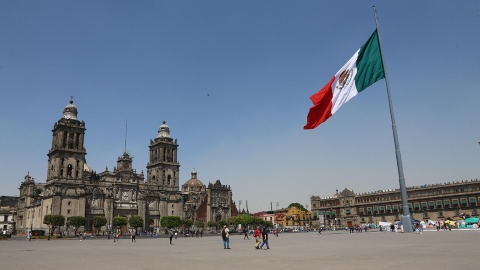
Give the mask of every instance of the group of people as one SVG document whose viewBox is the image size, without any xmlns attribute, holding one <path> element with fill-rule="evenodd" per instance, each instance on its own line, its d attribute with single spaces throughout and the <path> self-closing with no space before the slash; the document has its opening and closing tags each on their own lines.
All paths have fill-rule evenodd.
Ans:
<svg viewBox="0 0 480 270">
<path fill-rule="evenodd" d="M 349 227 L 346 227 L 345 230 L 350 232 L 351 233 L 362 233 L 363 231 L 367 232 L 368 228 L 368 226 L 366 225 L 360 225 L 356 224 Z"/>
<path fill-rule="evenodd" d="M 267 249 L 271 249 L 269 248 L 268 237 L 268 230 L 265 226 L 263 229 L 263 231 L 261 231 L 259 226 L 258 225 L 254 233 L 255 241 L 256 239 L 255 249 L 263 249 L 263 246 L 266 244 Z"/>
<path fill-rule="evenodd" d="M 263 246 L 266 245 L 267 249 L 271 249 L 269 248 L 268 237 L 268 230 L 265 226 L 262 231 L 258 225 L 256 229 L 254 232 L 253 236 L 254 236 L 256 241 L 255 245 L 255 249 L 263 249 Z M 230 249 L 229 243 L 229 239 L 230 235 L 229 230 L 225 225 L 222 231 L 222 237 L 224 248 L 225 249 Z M 245 231 L 244 240 L 249 239 L 248 235 L 248 231 Z"/>
</svg>

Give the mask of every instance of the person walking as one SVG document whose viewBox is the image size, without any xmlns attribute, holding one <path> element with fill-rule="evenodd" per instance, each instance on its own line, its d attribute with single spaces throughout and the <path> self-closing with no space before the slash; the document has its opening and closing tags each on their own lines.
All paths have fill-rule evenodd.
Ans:
<svg viewBox="0 0 480 270">
<path fill-rule="evenodd" d="M 28 235 L 28 238 L 30 242 L 32 238 L 32 231 L 30 231 Z"/>
<path fill-rule="evenodd" d="M 169 231 L 169 236 L 170 244 L 172 244 L 172 239 L 174 235 L 172 230 Z"/>
<path fill-rule="evenodd" d="M 244 241 L 246 237 L 247 240 L 249 240 L 248 232 L 247 228 L 245 231 L 244 229 Z"/>
<path fill-rule="evenodd" d="M 254 235 L 256 242 L 254 247 L 256 248 L 254 249 L 259 249 L 259 246 L 261 242 L 260 240 L 261 238 L 261 233 L 260 228 L 258 225 L 254 233 Z"/>
<path fill-rule="evenodd" d="M 136 242 L 136 234 L 135 230 L 132 230 L 131 233 L 131 240 L 132 242 Z"/>
<path fill-rule="evenodd" d="M 230 249 L 229 244 L 229 231 L 225 224 L 222 231 L 222 238 L 224 246 L 224 249 Z"/>
<path fill-rule="evenodd" d="M 266 227 L 264 227 L 262 234 L 262 239 L 263 241 L 261 245 L 260 244 L 260 249 L 263 249 L 264 244 L 266 244 L 267 248 L 268 249 L 269 249 L 268 236 L 268 231 Z"/>
<path fill-rule="evenodd" d="M 117 234 L 115 231 L 113 234 L 113 239 L 115 243 L 117 239 Z"/>
</svg>

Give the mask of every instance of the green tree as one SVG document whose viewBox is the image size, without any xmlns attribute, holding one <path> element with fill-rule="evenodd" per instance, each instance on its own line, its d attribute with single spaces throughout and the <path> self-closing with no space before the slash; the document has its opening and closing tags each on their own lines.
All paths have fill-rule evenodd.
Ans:
<svg viewBox="0 0 480 270">
<path fill-rule="evenodd" d="M 243 214 L 236 217 L 238 219 L 237 224 L 241 224 L 244 229 L 248 228 L 248 225 L 254 225 L 253 223 L 254 219 L 253 217 L 247 214 Z"/>
<path fill-rule="evenodd" d="M 130 227 L 135 228 L 135 232 L 137 232 L 137 228 L 140 227 L 144 228 L 143 227 L 144 225 L 144 221 L 142 217 L 137 215 L 133 215 L 135 216 L 130 216 L 129 221 Z"/>
<path fill-rule="evenodd" d="M 273 223 L 271 221 L 267 221 L 263 220 L 262 221 L 261 225 L 262 227 L 273 228 Z"/>
<path fill-rule="evenodd" d="M 308 212 L 308 211 L 304 206 L 297 202 L 293 203 L 291 203 L 288 207 L 288 208 L 295 207 L 300 210 L 303 211 Z"/>
<path fill-rule="evenodd" d="M 87 218 L 80 216 L 73 216 L 71 217 L 70 217 L 68 222 L 70 226 L 73 226 L 74 228 L 74 235 L 76 235 L 79 227 L 86 226 L 87 224 Z"/>
<path fill-rule="evenodd" d="M 184 228 L 190 228 L 193 224 L 193 220 L 186 218 L 187 219 L 182 219 L 182 224 Z"/>
<path fill-rule="evenodd" d="M 97 236 L 99 233 L 99 229 L 107 224 L 107 220 L 105 216 L 95 216 L 93 219 L 93 224 L 97 231 Z"/>
<path fill-rule="evenodd" d="M 165 228 L 165 227 L 169 229 L 176 227 L 180 227 L 182 224 L 180 217 L 176 216 L 163 216 L 160 221 L 160 225 Z"/>
<path fill-rule="evenodd" d="M 128 220 L 127 217 L 121 216 L 116 216 L 118 217 L 114 217 L 113 220 L 112 224 L 113 226 L 117 226 L 121 227 L 122 226 L 126 226 L 128 224 Z"/>
<path fill-rule="evenodd" d="M 228 222 L 224 220 L 222 220 L 218 222 L 219 227 L 218 225 L 217 228 L 216 227 L 217 231 L 219 228 L 218 227 L 223 228 L 223 226 L 229 225 L 228 224 Z"/>
<path fill-rule="evenodd" d="M 217 223 L 214 221 L 208 221 L 208 223 L 207 224 L 210 229 L 215 228 L 217 227 Z"/>
<path fill-rule="evenodd" d="M 195 227 L 203 229 L 205 227 L 205 223 L 203 222 L 204 221 L 198 220 L 194 222 L 195 226 Z"/>
<path fill-rule="evenodd" d="M 256 226 L 262 226 L 264 221 L 262 218 L 257 217 L 253 217 L 253 224 Z"/>
<path fill-rule="evenodd" d="M 227 223 L 231 225 L 234 225 L 235 227 L 239 224 L 238 219 L 238 217 L 236 216 L 232 217 L 231 217 L 227 219 Z"/>
<path fill-rule="evenodd" d="M 57 227 L 62 226 L 65 224 L 65 217 L 61 215 L 45 215 L 44 218 L 43 223 L 49 225 L 49 235 L 52 235 L 52 231 L 53 233 L 55 231 Z"/>
</svg>

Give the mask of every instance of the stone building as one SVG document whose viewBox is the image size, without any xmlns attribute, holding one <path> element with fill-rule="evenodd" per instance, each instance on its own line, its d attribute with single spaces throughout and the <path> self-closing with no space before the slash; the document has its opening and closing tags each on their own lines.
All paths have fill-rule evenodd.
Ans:
<svg viewBox="0 0 480 270">
<path fill-rule="evenodd" d="M 147 171 L 139 173 L 132 167 L 132 157 L 125 151 L 117 160 L 117 166 L 110 170 L 106 166 L 105 171 L 98 173 L 89 167 L 85 159 L 87 152 L 84 146 L 86 126 L 85 122 L 77 119 L 77 108 L 71 99 L 69 104 L 64 108 L 63 116 L 54 125 L 52 132 L 52 144 L 48 154 L 48 166 L 46 183 L 38 183 L 29 174 L 25 177 L 19 188 L 20 192 L 17 216 L 17 230 L 24 233 L 31 229 L 46 229 L 43 218 L 47 214 L 66 216 L 67 224 L 70 216 L 83 216 L 90 220 L 86 230 L 91 230 L 94 216 L 103 216 L 107 218 L 108 225 L 112 223 L 114 217 L 138 215 L 144 218 L 146 228 L 154 229 L 160 226 L 160 220 L 162 216 L 170 216 L 191 217 L 185 204 L 187 199 L 187 206 L 191 205 L 187 197 L 179 188 L 179 170 L 180 164 L 177 160 L 178 143 L 170 135 L 170 130 L 164 121 L 159 129 L 156 138 L 150 141 L 149 149 L 149 161 L 146 167 Z"/>
<path fill-rule="evenodd" d="M 186 182 L 182 187 L 182 192 L 186 198 L 184 206 L 185 216 L 194 220 L 200 220 L 206 222 L 213 221 L 217 222 L 221 220 L 226 220 L 231 217 L 238 215 L 238 211 L 232 197 L 232 192 L 230 186 L 222 185 L 220 180 L 216 180 L 215 184 L 209 183 L 207 188 L 197 177 L 197 173 L 194 169 L 191 174 L 191 179 Z"/>
<path fill-rule="evenodd" d="M 16 214 L 16 208 L 18 204 L 18 199 L 20 198 L 13 196 L 0 196 L 0 234 L 9 234 L 7 235 L 13 234 L 11 233 L 15 231 L 15 224 L 14 222 Z"/>
<path fill-rule="evenodd" d="M 321 198 L 318 196 L 311 196 L 311 207 L 314 219 L 327 228 L 343 228 L 358 224 L 364 224 L 368 223 L 378 225 L 380 221 L 393 223 L 401 220 L 402 210 L 400 189 L 381 190 L 367 193 L 355 193 L 347 188 L 342 191 L 336 192 L 332 197 Z M 464 216 L 479 216 L 480 186 L 480 181 L 476 179 L 440 184 L 436 184 L 413 187 L 408 187 L 407 192 L 409 208 L 413 220 L 431 220 L 435 221 L 447 218 L 461 218 Z"/>
</svg>

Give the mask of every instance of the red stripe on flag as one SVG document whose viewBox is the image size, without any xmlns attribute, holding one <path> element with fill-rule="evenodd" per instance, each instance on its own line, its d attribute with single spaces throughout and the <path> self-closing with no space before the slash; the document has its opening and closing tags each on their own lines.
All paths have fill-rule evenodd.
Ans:
<svg viewBox="0 0 480 270">
<path fill-rule="evenodd" d="M 304 129 L 313 129 L 315 128 L 324 122 L 330 117 L 332 116 L 331 112 L 333 95 L 332 85 L 335 80 L 335 75 L 321 90 L 310 97 L 310 98 L 314 104 L 314 106 L 310 108 L 307 118 L 307 123 L 304 127 Z"/>
</svg>

